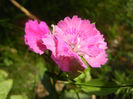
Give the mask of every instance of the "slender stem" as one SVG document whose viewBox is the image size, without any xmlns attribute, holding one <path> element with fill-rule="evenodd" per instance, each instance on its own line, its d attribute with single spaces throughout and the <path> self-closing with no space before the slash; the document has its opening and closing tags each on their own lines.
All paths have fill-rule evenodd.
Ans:
<svg viewBox="0 0 133 99">
<path fill-rule="evenodd" d="M 80 99 L 79 94 L 74 87 L 74 90 L 76 94 L 78 99 Z"/>
<path fill-rule="evenodd" d="M 25 8 L 16 1 L 14 0 L 10 0 L 11 3 L 19 9 L 26 15 L 30 18 L 36 20 L 40 21 L 37 17 L 32 14 Z"/>
</svg>

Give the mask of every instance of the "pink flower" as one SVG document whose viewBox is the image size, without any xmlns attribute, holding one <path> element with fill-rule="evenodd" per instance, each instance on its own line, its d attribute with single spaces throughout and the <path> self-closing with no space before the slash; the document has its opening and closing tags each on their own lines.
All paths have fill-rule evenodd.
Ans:
<svg viewBox="0 0 133 99">
<path fill-rule="evenodd" d="M 43 44 L 41 39 L 44 38 L 49 38 L 47 37 L 49 33 L 50 32 L 48 27 L 46 23 L 42 21 L 41 21 L 39 25 L 37 21 L 34 21 L 30 20 L 26 23 L 25 30 L 26 34 L 25 35 L 25 42 L 29 47 L 30 49 L 36 53 L 39 53 L 40 55 L 44 53 L 46 49 L 47 49 L 45 45 Z"/>
<path fill-rule="evenodd" d="M 45 22 L 40 22 L 40 24 L 39 25 L 37 21 L 33 21 L 31 20 L 26 23 L 25 32 L 26 32 L 25 37 L 25 43 L 35 52 L 41 54 L 43 54 L 47 49 L 52 51 L 52 53 L 51 57 L 56 63 L 60 69 L 66 72 L 70 72 L 68 71 L 74 72 L 80 70 L 82 70 L 87 67 L 83 62 L 80 57 L 81 56 L 85 59 L 91 67 L 101 67 L 101 65 L 104 65 L 108 59 L 107 60 L 107 55 L 105 51 L 107 49 L 107 45 L 105 41 L 104 40 L 103 36 L 96 28 L 95 24 L 91 24 L 89 20 L 83 20 L 77 16 L 73 16 L 72 19 L 68 17 L 67 17 L 63 20 L 62 20 L 56 25 L 54 26 L 53 24 L 53 32 L 51 33 L 48 28 L 48 27 Z"/>
<path fill-rule="evenodd" d="M 78 16 L 73 16 L 72 19 L 68 17 L 67 17 L 63 20 L 61 20 L 58 24 L 54 26 L 54 35 L 56 38 L 58 42 L 56 47 L 57 51 L 56 56 L 58 57 L 53 57 L 56 59 L 54 59 L 55 61 L 63 71 L 69 71 L 71 64 L 70 66 L 71 62 L 73 64 L 71 60 L 73 60 L 72 57 L 76 60 L 85 68 L 87 67 L 81 60 L 79 56 L 83 56 L 91 67 L 101 67 L 101 65 L 104 65 L 108 59 L 107 58 L 106 59 L 107 55 L 105 52 L 106 48 L 107 50 L 107 45 L 104 41 L 103 35 L 96 29 L 95 24 L 91 24 L 89 20 L 81 20 L 83 19 L 76 17 Z M 67 57 L 67 59 L 65 58 L 63 57 Z"/>
</svg>

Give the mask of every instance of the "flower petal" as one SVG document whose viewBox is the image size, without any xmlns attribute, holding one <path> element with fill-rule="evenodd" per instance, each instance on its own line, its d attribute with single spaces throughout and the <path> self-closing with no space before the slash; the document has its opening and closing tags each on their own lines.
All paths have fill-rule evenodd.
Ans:
<svg viewBox="0 0 133 99">
<path fill-rule="evenodd" d="M 45 35 L 49 33 L 49 31 L 48 27 L 46 23 L 41 21 L 39 25 L 38 23 L 35 19 L 35 21 L 30 20 L 26 23 L 25 30 L 26 33 L 24 37 L 25 37 L 25 42 L 29 47 L 30 49 L 36 53 L 41 54 L 39 55 L 43 54 L 46 49 L 46 46 L 42 44 L 41 38 L 44 37 L 45 37 Z"/>
<path fill-rule="evenodd" d="M 107 58 L 107 53 L 106 55 L 105 51 L 103 51 L 95 57 L 91 57 L 87 55 L 84 56 L 84 57 L 88 63 L 91 67 L 95 67 L 98 68 L 102 66 L 100 65 L 104 65 L 107 61 L 108 59 Z"/>
</svg>

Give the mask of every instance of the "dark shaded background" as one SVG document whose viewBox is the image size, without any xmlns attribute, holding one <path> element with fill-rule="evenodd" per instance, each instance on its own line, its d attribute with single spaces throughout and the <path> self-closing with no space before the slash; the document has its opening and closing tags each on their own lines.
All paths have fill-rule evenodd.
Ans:
<svg viewBox="0 0 133 99">
<path fill-rule="evenodd" d="M 48 25 L 55 24 L 60 20 L 64 19 L 66 16 L 70 16 L 77 15 L 82 18 L 89 19 L 92 23 L 95 22 L 97 27 L 104 35 L 105 39 L 108 43 L 108 51 L 107 51 L 109 59 L 108 63 L 99 70 L 97 70 L 97 74 L 92 73 L 93 78 L 99 77 L 111 81 L 115 81 L 120 84 L 132 84 L 133 79 L 132 75 L 133 69 L 133 0 L 17 0 L 19 3 L 40 19 L 48 23 Z M 44 71 L 43 65 L 44 67 L 44 62 L 42 58 L 38 55 L 34 54 L 33 52 L 29 51 L 28 47 L 24 43 L 24 27 L 25 23 L 29 18 L 17 8 L 8 0 L 0 0 L 0 69 L 5 71 L 9 74 L 9 78 L 12 78 L 14 81 L 13 86 L 10 92 L 9 96 L 13 94 L 23 94 L 28 96 L 32 99 L 35 95 L 35 93 L 38 95 L 37 89 L 39 85 L 38 86 L 39 79 L 37 75 Z M 123 88 L 117 93 L 118 98 L 125 97 L 131 99 L 128 97 L 133 97 L 133 88 Z"/>
</svg>

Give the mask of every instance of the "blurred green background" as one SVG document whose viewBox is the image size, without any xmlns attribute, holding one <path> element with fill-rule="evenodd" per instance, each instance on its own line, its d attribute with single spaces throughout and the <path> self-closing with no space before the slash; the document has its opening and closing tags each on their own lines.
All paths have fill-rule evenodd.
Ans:
<svg viewBox="0 0 133 99">
<path fill-rule="evenodd" d="M 97 73 L 92 71 L 92 78 L 99 78 L 103 79 L 107 81 L 112 81 L 119 85 L 128 85 L 133 84 L 133 0 L 15 0 L 20 4 L 27 9 L 41 20 L 46 21 L 50 27 L 52 23 L 55 24 L 60 20 L 64 19 L 64 17 L 68 16 L 72 17 L 73 15 L 77 15 L 82 18 L 89 19 L 93 24 L 95 21 L 96 27 L 100 30 L 102 34 L 104 34 L 105 39 L 108 43 L 108 49 L 107 51 L 109 59 L 108 63 L 103 66 L 99 69 L 96 69 Z M 45 67 L 46 63 L 43 58 L 28 49 L 28 47 L 24 43 L 24 29 L 25 23 L 29 18 L 22 12 L 17 8 L 8 0 L 0 0 L 0 95 L 1 99 L 17 99 L 35 99 L 35 97 L 41 98 L 47 94 L 43 88 L 41 87 L 39 75 L 45 71 Z M 100 99 L 132 99 L 133 97 L 133 88 L 130 86 L 126 87 L 122 87 L 114 93 L 110 95 L 102 96 L 96 98 Z M 69 99 L 77 99 L 73 98 L 69 97 Z M 87 99 L 86 97 L 82 99 Z"/>
</svg>

